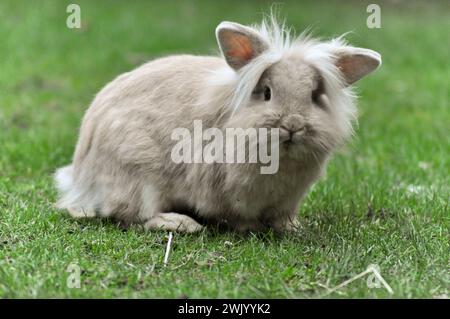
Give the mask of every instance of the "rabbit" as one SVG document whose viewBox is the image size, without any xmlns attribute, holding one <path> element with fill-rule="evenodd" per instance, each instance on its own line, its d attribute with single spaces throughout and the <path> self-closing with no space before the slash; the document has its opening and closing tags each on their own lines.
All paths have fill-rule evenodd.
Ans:
<svg viewBox="0 0 450 319">
<path fill-rule="evenodd" d="M 94 217 L 111 217 L 124 225 L 139 224 L 147 230 L 161 229 L 166 231 L 197 232 L 211 225 L 223 225 L 233 231 L 260 231 L 270 229 L 281 232 L 297 229 L 300 204 L 311 185 L 323 175 L 327 164 L 334 151 L 350 139 L 357 114 L 355 97 L 351 85 L 381 66 L 381 54 L 368 49 L 352 47 L 341 37 L 327 41 L 317 40 L 304 33 L 294 38 L 284 24 L 279 23 L 272 17 L 255 26 L 248 26 L 226 21 L 220 23 L 215 31 L 220 52 L 218 56 L 177 55 L 158 58 L 119 76 L 103 88 L 95 97 L 83 118 L 72 164 L 57 170 L 55 176 L 59 196 L 57 208 L 67 210 L 73 218 Z M 170 155 L 176 143 L 171 134 L 177 128 L 186 128 L 192 132 L 194 120 L 201 120 L 205 128 L 273 128 L 279 130 L 279 167 L 275 174 L 261 174 L 259 163 L 175 163 Z"/>
</svg>

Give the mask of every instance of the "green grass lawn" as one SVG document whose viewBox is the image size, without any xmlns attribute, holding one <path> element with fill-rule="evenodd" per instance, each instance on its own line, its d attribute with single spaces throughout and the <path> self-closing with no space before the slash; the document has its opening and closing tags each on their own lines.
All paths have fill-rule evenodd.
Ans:
<svg viewBox="0 0 450 319">
<path fill-rule="evenodd" d="M 378 264 L 385 279 L 399 298 L 448 296 L 450 287 L 449 248 L 449 218 L 450 125 L 449 96 L 450 8 L 447 2 L 378 1 L 382 11 L 382 29 L 366 28 L 366 3 L 362 1 L 338 2 L 287 2 L 280 8 L 288 23 L 300 31 L 311 25 L 315 35 L 327 38 L 351 31 L 348 37 L 352 43 L 379 51 L 383 57 L 383 67 L 358 85 L 360 118 L 355 139 L 335 156 L 329 167 L 327 176 L 314 186 L 299 212 L 302 226 L 298 232 L 282 236 L 270 233 L 241 235 L 208 232 L 192 235 L 175 234 L 168 265 L 162 265 L 168 235 L 163 232 L 143 232 L 134 228 L 122 232 L 113 222 L 103 220 L 75 221 L 53 208 L 56 195 L 51 176 L 55 169 L 71 161 L 81 117 L 96 92 L 115 76 L 155 57 L 176 53 L 213 54 L 217 53 L 214 28 L 220 21 L 257 22 L 270 8 L 270 2 L 210 1 L 160 1 L 138 2 L 76 1 L 81 6 L 82 30 L 71 30 L 66 27 L 66 6 L 73 1 L 0 1 L 0 298 L 87 297 L 190 297 L 224 297 L 315 298 L 324 296 L 332 288 L 365 270 L 369 264 Z M 369 289 L 364 277 L 326 296 L 360 298 L 392 297 L 385 289 Z M 80 289 L 67 287 L 68 267 L 73 262 L 81 267 L 81 285 Z"/>
</svg>

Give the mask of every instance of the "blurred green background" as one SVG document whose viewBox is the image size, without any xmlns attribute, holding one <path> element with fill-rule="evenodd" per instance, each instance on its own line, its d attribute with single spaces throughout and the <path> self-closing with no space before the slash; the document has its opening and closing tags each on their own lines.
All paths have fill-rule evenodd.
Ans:
<svg viewBox="0 0 450 319">
<path fill-rule="evenodd" d="M 310 26 L 314 35 L 327 39 L 352 31 L 346 38 L 354 45 L 371 48 L 383 54 L 383 67 L 358 85 L 360 117 L 355 139 L 331 161 L 327 177 L 314 187 L 300 211 L 302 227 L 298 233 L 279 237 L 272 234 L 245 235 L 205 233 L 197 235 L 175 235 L 169 267 L 161 266 L 167 236 L 164 232 L 144 233 L 134 229 L 123 232 L 109 221 L 74 221 L 52 208 L 56 194 L 50 178 L 55 169 L 70 162 L 83 112 L 101 87 L 116 76 L 156 57 L 175 53 L 217 54 L 214 28 L 223 20 L 250 23 L 258 22 L 274 3 L 266 1 L 80 1 L 82 29 L 66 28 L 68 1 L 2 1 L 0 7 L 0 297 L 255 297 L 306 298 L 328 296 L 337 297 L 391 297 L 384 289 L 369 289 L 363 278 L 327 296 L 327 290 L 365 270 L 370 263 L 378 264 L 384 277 L 393 288 L 395 297 L 446 297 L 449 293 L 449 174 L 450 168 L 449 55 L 450 5 L 448 1 L 377 1 L 381 8 L 381 29 L 369 29 L 366 25 L 368 1 L 286 1 L 275 4 L 280 14 L 298 33 Z M 67 267 L 71 262 L 81 266 L 81 289 L 67 288 Z"/>
</svg>

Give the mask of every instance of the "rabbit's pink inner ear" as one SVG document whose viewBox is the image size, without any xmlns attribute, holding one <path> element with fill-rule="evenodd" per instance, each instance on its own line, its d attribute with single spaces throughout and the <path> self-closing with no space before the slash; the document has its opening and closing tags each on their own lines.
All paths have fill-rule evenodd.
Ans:
<svg viewBox="0 0 450 319">
<path fill-rule="evenodd" d="M 231 67 L 237 70 L 245 65 L 254 57 L 255 53 L 253 46 L 252 40 L 247 35 L 232 31 L 223 30 L 220 35 L 220 40 L 223 52 L 226 60 Z"/>
<path fill-rule="evenodd" d="M 381 64 L 381 60 L 379 56 L 372 54 L 361 54 L 357 53 L 355 54 L 349 54 L 343 55 L 337 59 L 336 66 L 339 68 L 343 75 L 347 85 L 350 85 L 361 79 L 363 77 L 372 72 Z"/>
<path fill-rule="evenodd" d="M 247 36 L 238 34 L 229 34 L 224 36 L 226 39 L 224 40 L 228 42 L 228 47 L 226 53 L 227 56 L 235 60 L 244 62 L 244 64 L 253 58 L 254 52 L 251 41 Z"/>
</svg>

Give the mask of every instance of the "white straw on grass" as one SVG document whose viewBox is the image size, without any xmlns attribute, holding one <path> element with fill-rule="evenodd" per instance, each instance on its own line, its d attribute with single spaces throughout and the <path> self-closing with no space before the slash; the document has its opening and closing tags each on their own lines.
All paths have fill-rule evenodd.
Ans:
<svg viewBox="0 0 450 319">
<path fill-rule="evenodd" d="M 164 259 L 164 266 L 167 266 L 169 256 L 171 247 L 172 240 L 173 236 L 172 232 L 169 232 L 169 236 L 166 248 Z"/>
<path fill-rule="evenodd" d="M 328 295 L 351 283 L 352 282 L 370 273 L 373 273 L 377 280 L 379 280 L 390 294 L 394 293 L 392 289 L 389 285 L 384 279 L 378 271 L 376 267 L 373 265 L 369 265 L 369 267 L 363 272 L 345 281 L 339 285 L 331 289 L 328 289 L 328 291 L 324 296 Z"/>
<path fill-rule="evenodd" d="M 374 274 L 377 278 L 383 285 L 387 291 L 391 294 L 395 293 L 394 292 L 392 288 L 390 286 L 384 279 L 375 267 L 371 266 L 369 266 L 369 270 L 370 268 Z"/>
<path fill-rule="evenodd" d="M 363 272 L 345 281 L 339 285 L 333 288 L 328 290 L 328 292 L 324 295 L 326 295 L 330 294 L 356 280 L 364 276 L 372 271 L 371 269 L 368 269 Z"/>
</svg>

